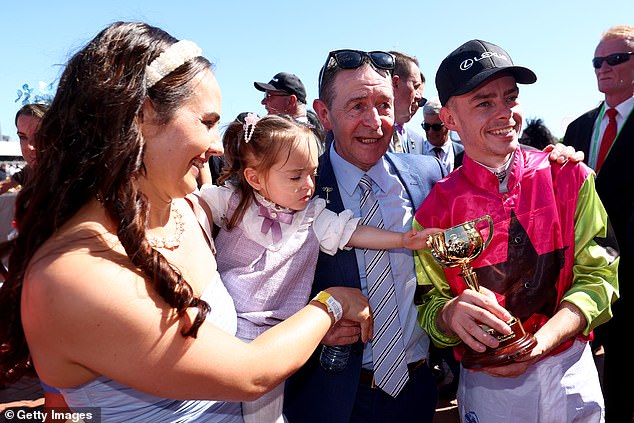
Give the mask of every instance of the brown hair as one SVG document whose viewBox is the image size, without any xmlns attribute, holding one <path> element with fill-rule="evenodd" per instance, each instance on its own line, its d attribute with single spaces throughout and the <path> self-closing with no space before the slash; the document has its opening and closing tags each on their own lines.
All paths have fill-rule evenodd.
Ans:
<svg viewBox="0 0 634 423">
<path fill-rule="evenodd" d="M 228 166 L 223 174 L 219 179 L 219 184 L 228 181 L 235 185 L 240 195 L 240 201 L 233 215 L 228 218 L 227 229 L 232 229 L 241 222 L 244 214 L 254 198 L 253 189 L 243 177 L 246 168 L 250 167 L 264 173 L 268 172 L 285 154 L 287 159 L 294 150 L 303 150 L 310 152 L 312 148 L 318 149 L 318 140 L 311 128 L 307 125 L 296 121 L 288 115 L 268 115 L 258 121 L 254 128 L 245 131 L 244 122 L 245 113 L 243 113 L 227 127 L 223 137 L 225 156 Z M 247 143 L 244 134 L 249 130 L 253 131 Z"/>
<path fill-rule="evenodd" d="M 412 63 L 419 67 L 418 59 L 414 56 L 408 55 L 404 53 L 396 51 L 389 51 L 395 58 L 395 62 L 394 66 L 393 75 L 397 75 L 405 79 L 411 77 L 411 65 Z M 420 73 L 423 82 L 424 82 L 424 78 L 421 71 Z"/>
<path fill-rule="evenodd" d="M 17 127 L 18 118 L 23 115 L 30 116 L 42 119 L 47 110 L 48 110 L 49 106 L 48 104 L 40 103 L 34 103 L 30 104 L 23 105 L 16 113 L 15 118 L 15 124 Z"/>
<path fill-rule="evenodd" d="M 210 69 L 211 65 L 203 56 L 191 59 L 168 74 L 150 89 L 146 88 L 146 69 L 148 64 L 178 40 L 162 30 L 144 23 L 118 22 L 107 27 L 69 60 L 61 77 L 56 94 L 40 125 L 36 145 L 39 160 L 33 176 L 19 193 L 16 203 L 17 238 L 0 245 L 0 255 L 11 253 L 5 282 L 0 291 L 0 380 L 15 380 L 30 367 L 30 357 L 20 319 L 20 300 L 25 272 L 35 253 L 47 239 L 85 205 L 96 197 L 100 199 L 109 218 L 118 225 L 117 235 L 132 264 L 137 267 L 163 299 L 182 316 L 189 307 L 198 307 L 198 313 L 192 326 L 183 330 L 183 336 L 195 336 L 209 309 L 206 303 L 195 297 L 190 286 L 159 252 L 150 247 L 145 235 L 148 207 L 146 198 L 139 188 L 137 180 L 146 173 L 143 165 L 144 143 L 139 124 L 143 102 L 151 101 L 162 122 L 168 122 L 180 106 L 192 96 L 195 76 Z"/>
</svg>

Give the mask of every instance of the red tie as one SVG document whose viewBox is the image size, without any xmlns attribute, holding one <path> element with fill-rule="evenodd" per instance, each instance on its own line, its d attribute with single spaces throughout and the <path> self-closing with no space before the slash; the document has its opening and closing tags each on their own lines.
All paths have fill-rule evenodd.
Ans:
<svg viewBox="0 0 634 423">
<path fill-rule="evenodd" d="M 601 141 L 598 159 L 597 158 L 596 172 L 598 173 L 616 137 L 617 131 L 617 125 L 616 121 L 617 109 L 611 108 L 606 111 L 609 121 Z"/>
</svg>

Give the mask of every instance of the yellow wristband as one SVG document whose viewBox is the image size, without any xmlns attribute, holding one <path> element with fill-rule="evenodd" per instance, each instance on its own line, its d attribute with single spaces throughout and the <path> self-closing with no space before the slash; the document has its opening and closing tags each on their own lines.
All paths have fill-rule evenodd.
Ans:
<svg viewBox="0 0 634 423">
<path fill-rule="evenodd" d="M 335 323 L 339 321 L 343 316 L 343 310 L 341 304 L 329 293 L 324 291 L 321 291 L 312 299 L 323 304 L 327 307 L 328 312 L 334 315 Z"/>
</svg>

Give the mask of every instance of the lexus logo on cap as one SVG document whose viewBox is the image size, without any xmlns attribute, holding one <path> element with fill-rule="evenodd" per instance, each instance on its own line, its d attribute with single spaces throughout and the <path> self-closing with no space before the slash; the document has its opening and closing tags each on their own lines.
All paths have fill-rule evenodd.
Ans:
<svg viewBox="0 0 634 423">
<path fill-rule="evenodd" d="M 473 64 L 482 60 L 490 57 L 495 56 L 506 61 L 510 62 L 509 58 L 499 53 L 495 52 L 487 52 L 489 51 L 481 53 L 480 57 L 476 57 L 467 59 L 460 63 L 460 70 L 467 70 L 473 66 Z"/>
</svg>

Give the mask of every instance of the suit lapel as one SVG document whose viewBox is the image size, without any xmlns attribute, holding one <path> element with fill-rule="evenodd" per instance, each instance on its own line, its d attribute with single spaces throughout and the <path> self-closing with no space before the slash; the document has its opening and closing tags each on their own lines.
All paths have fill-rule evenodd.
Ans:
<svg viewBox="0 0 634 423">
<path fill-rule="evenodd" d="M 327 202 L 327 208 L 337 213 L 343 212 L 344 208 L 339 189 L 329 155 L 330 155 L 328 149 L 320 157 L 319 173 L 316 182 L 316 195 L 326 200 Z"/>
<path fill-rule="evenodd" d="M 593 128 L 599 113 L 603 106 L 603 102 L 598 108 L 592 110 L 588 113 L 588 117 L 581 122 L 581 126 L 578 134 L 589 134 L 589 136 L 578 136 L 576 142 L 577 145 L 575 147 L 579 150 L 583 151 L 586 156 L 586 163 L 590 156 L 590 147 L 592 139 L 594 135 Z"/>
</svg>

